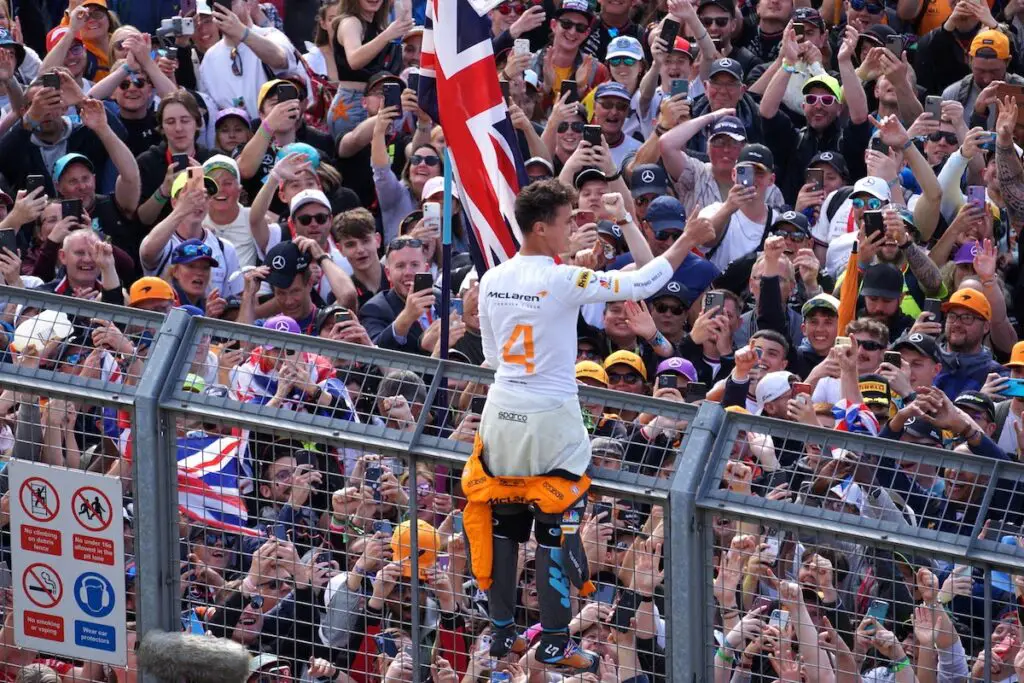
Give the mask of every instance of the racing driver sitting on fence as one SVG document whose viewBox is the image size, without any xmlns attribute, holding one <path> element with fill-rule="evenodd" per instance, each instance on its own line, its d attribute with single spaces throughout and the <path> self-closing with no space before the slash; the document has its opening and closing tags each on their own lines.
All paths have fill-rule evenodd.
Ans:
<svg viewBox="0 0 1024 683">
<path fill-rule="evenodd" d="M 490 655 L 495 658 L 526 650 L 526 640 L 517 634 L 513 618 L 516 601 L 518 547 L 535 527 L 537 585 L 542 631 L 536 655 L 541 663 L 584 669 L 596 667 L 596 656 L 579 648 L 570 638 L 570 581 L 584 596 L 594 589 L 578 532 L 590 481 L 585 473 L 591 461 L 590 443 L 579 405 L 574 369 L 577 352 L 574 336 L 564 334 L 564 321 L 577 318 L 581 304 L 649 298 L 662 288 L 693 247 L 712 238 L 713 228 L 706 219 L 691 221 L 682 235 L 665 253 L 633 272 L 599 273 L 578 266 L 556 265 L 553 256 L 567 251 L 572 227 L 572 191 L 555 179 L 530 184 L 516 197 L 515 214 L 524 236 L 522 249 L 514 258 L 486 272 L 480 284 L 480 324 L 485 358 L 496 371 L 495 381 L 488 394 L 474 451 L 463 473 L 463 488 L 468 502 L 463 514 L 473 571 L 481 590 L 487 590 L 493 633 Z M 625 219 L 625 208 L 619 202 L 617 219 Z"/>
</svg>

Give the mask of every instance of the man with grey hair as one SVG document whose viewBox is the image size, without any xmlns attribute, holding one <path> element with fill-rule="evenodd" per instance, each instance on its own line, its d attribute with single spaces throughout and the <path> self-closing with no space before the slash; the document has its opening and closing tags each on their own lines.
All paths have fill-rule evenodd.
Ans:
<svg viewBox="0 0 1024 683">
<path fill-rule="evenodd" d="M 99 299 L 104 302 L 124 306 L 125 302 L 120 280 L 116 270 L 112 245 L 101 240 L 92 230 L 82 229 L 73 231 L 66 236 L 59 254 L 59 260 L 64 269 L 64 276 L 41 285 L 38 290 L 87 299 Z"/>
</svg>

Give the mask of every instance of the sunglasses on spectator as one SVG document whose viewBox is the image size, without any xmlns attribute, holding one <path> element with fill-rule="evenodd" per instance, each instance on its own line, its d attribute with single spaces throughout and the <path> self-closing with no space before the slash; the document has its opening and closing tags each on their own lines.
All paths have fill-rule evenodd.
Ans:
<svg viewBox="0 0 1024 683">
<path fill-rule="evenodd" d="M 953 145 L 957 145 L 959 141 L 955 133 L 946 131 L 937 131 L 928 135 L 928 141 L 935 142 L 944 141 L 948 144 Z"/>
<path fill-rule="evenodd" d="M 670 313 L 677 316 L 685 314 L 685 308 L 679 305 L 670 305 L 660 302 L 655 302 L 653 305 L 655 310 L 661 314 L 666 314 Z"/>
<path fill-rule="evenodd" d="M 210 246 L 204 243 L 199 245 L 190 244 L 179 247 L 180 253 L 189 258 L 198 256 L 212 258 L 212 250 Z"/>
<path fill-rule="evenodd" d="M 682 233 L 682 231 L 675 229 L 665 230 L 655 231 L 654 234 L 656 240 L 661 241 L 673 240 L 679 237 Z"/>
<path fill-rule="evenodd" d="M 861 348 L 867 351 L 878 351 L 886 348 L 886 345 L 877 341 L 871 340 L 858 340 L 857 345 Z"/>
<path fill-rule="evenodd" d="M 399 237 L 392 240 L 389 244 L 387 249 L 388 253 L 408 247 L 417 248 L 422 248 L 425 246 L 423 241 L 417 238 L 407 237 Z"/>
<path fill-rule="evenodd" d="M 82 43 L 76 42 L 68 49 L 68 55 L 77 55 L 81 54 L 85 52 L 85 47 Z"/>
<path fill-rule="evenodd" d="M 577 354 L 579 359 L 584 360 L 597 360 L 601 359 L 601 354 L 595 350 L 585 349 L 579 349 Z"/>
<path fill-rule="evenodd" d="M 330 214 L 324 213 L 319 213 L 315 214 L 309 214 L 296 217 L 296 221 L 301 225 L 305 227 L 310 225 L 315 222 L 318 225 L 323 225 L 329 223 L 331 219 Z"/>
<path fill-rule="evenodd" d="M 713 25 L 722 28 L 726 27 L 732 19 L 729 17 L 700 17 L 701 24 L 706 27 L 710 27 Z"/>
<path fill-rule="evenodd" d="M 601 107 L 611 110 L 612 109 L 622 112 L 627 112 L 630 107 L 630 102 L 619 98 L 606 98 L 598 101 Z"/>
<path fill-rule="evenodd" d="M 631 372 L 623 374 L 608 372 L 609 384 L 623 383 L 632 385 L 642 382 L 642 378 L 640 374 L 636 372 Z"/>
<path fill-rule="evenodd" d="M 107 16 L 106 10 L 100 9 L 95 9 L 88 13 L 88 20 L 98 21 L 102 19 Z"/>
<path fill-rule="evenodd" d="M 870 210 L 878 210 L 886 203 L 883 200 L 873 197 L 866 199 L 860 198 L 855 198 L 851 199 L 851 203 L 854 208 L 859 209 L 866 207 Z"/>
<path fill-rule="evenodd" d="M 574 133 L 581 134 L 586 126 L 583 122 L 577 121 L 575 122 L 562 122 L 557 125 L 557 133 L 562 134 L 566 133 L 570 128 Z"/>
<path fill-rule="evenodd" d="M 590 29 L 590 24 L 578 22 L 574 22 L 568 19 L 560 19 L 559 24 L 563 30 L 575 29 L 576 33 L 588 33 Z"/>
<path fill-rule="evenodd" d="M 533 7 L 541 4 L 540 0 L 535 1 L 525 2 L 503 2 L 497 8 L 500 14 L 507 15 L 514 13 L 521 14 Z"/>
<path fill-rule="evenodd" d="M 424 164 L 430 167 L 436 167 L 440 165 L 440 158 L 436 155 L 422 155 L 414 154 L 409 157 L 410 166 L 414 166 Z"/>
<path fill-rule="evenodd" d="M 837 98 L 833 95 L 829 94 L 806 94 L 804 98 L 805 103 L 809 106 L 812 106 L 819 103 L 822 105 L 827 107 L 832 106 L 837 102 Z"/>
<path fill-rule="evenodd" d="M 229 548 L 233 543 L 233 538 L 226 533 L 200 528 L 191 533 L 190 539 L 194 542 L 201 540 L 203 544 L 209 547 L 215 546 L 219 543 L 225 548 Z"/>
<path fill-rule="evenodd" d="M 293 585 L 290 581 L 282 579 L 272 579 L 268 581 L 259 584 L 259 588 L 271 591 L 278 592 L 291 589 Z"/>
<path fill-rule="evenodd" d="M 243 67 L 241 58 L 237 48 L 232 48 L 230 52 L 231 66 L 232 73 L 237 77 L 241 77 L 243 74 Z"/>
<path fill-rule="evenodd" d="M 628 66 L 633 66 L 637 64 L 639 60 L 635 58 L 631 57 L 612 57 L 607 60 L 610 66 L 619 66 L 623 65 Z"/>
<path fill-rule="evenodd" d="M 133 78 L 122 81 L 119 85 L 120 90 L 128 90 L 131 86 L 135 86 L 137 89 L 141 89 L 151 85 L 150 80 L 143 78 Z"/>
<path fill-rule="evenodd" d="M 801 242 L 807 239 L 808 237 L 805 233 L 797 231 L 785 230 L 774 230 L 771 235 L 784 237 L 797 242 Z"/>
<path fill-rule="evenodd" d="M 261 610 L 264 604 L 264 600 L 263 595 L 255 594 L 250 596 L 249 605 L 255 610 Z"/>
<path fill-rule="evenodd" d="M 869 3 L 864 0 L 850 0 L 850 5 L 853 10 L 858 11 L 866 11 L 871 14 L 881 14 L 885 8 L 881 4 Z"/>
</svg>

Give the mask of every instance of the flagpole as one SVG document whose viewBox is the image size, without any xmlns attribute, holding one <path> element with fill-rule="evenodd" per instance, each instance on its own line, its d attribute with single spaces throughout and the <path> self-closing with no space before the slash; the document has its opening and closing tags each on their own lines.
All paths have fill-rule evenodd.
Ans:
<svg viewBox="0 0 1024 683">
<path fill-rule="evenodd" d="M 447 147 L 443 150 L 444 160 L 443 213 L 442 242 L 441 306 L 442 322 L 440 341 L 440 360 L 448 360 L 451 296 L 452 206 L 452 172 L 451 161 Z"/>
</svg>

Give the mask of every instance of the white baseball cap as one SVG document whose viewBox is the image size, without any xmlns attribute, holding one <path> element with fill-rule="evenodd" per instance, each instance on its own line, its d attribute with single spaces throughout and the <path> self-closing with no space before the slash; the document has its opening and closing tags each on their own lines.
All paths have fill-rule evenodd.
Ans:
<svg viewBox="0 0 1024 683">
<path fill-rule="evenodd" d="M 792 373 L 785 371 L 777 371 L 765 374 L 758 382 L 755 392 L 755 398 L 757 406 L 756 412 L 758 415 L 762 414 L 765 404 L 779 398 L 791 390 L 790 381 Z"/>
<path fill-rule="evenodd" d="M 872 176 L 868 176 L 858 180 L 854 185 L 851 195 L 855 195 L 859 193 L 866 193 L 881 200 L 890 201 L 891 197 L 890 189 L 888 183 L 882 178 Z"/>
<path fill-rule="evenodd" d="M 241 180 L 239 168 L 236 161 L 227 155 L 219 154 L 209 157 L 202 165 L 204 171 L 204 175 L 210 175 L 214 170 L 221 169 L 227 170 L 233 174 L 237 180 Z"/>
<path fill-rule="evenodd" d="M 331 212 L 332 208 L 324 192 L 318 189 L 307 189 L 296 194 L 291 200 L 289 208 L 293 215 L 303 206 L 310 203 L 316 203 L 326 208 Z"/>
<path fill-rule="evenodd" d="M 37 352 L 41 352 L 47 343 L 52 340 L 64 340 L 71 334 L 73 327 L 67 315 L 62 312 L 51 310 L 44 310 L 37 315 L 26 319 L 17 326 L 11 346 L 15 351 L 20 352 L 33 347 Z"/>
<path fill-rule="evenodd" d="M 425 201 L 431 199 L 438 194 L 443 193 L 444 187 L 444 180 L 443 176 L 436 176 L 427 180 L 424 184 L 421 196 Z M 454 199 L 458 200 L 458 187 L 453 178 L 452 185 L 452 195 Z"/>
</svg>

